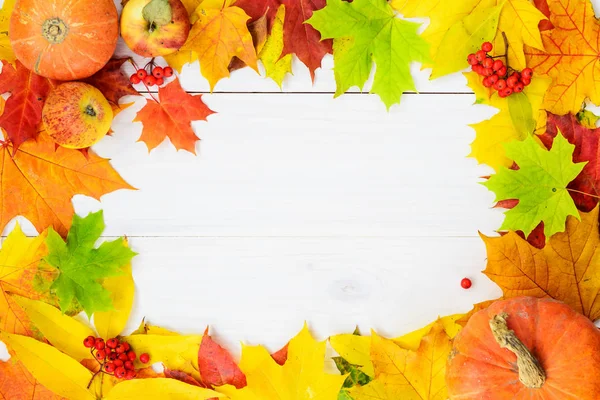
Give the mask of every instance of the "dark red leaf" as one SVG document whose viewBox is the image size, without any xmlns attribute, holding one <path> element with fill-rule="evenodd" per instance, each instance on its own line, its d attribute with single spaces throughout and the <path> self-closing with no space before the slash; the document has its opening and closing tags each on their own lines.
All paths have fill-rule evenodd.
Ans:
<svg viewBox="0 0 600 400">
<path fill-rule="evenodd" d="M 233 359 L 231 355 L 225 349 L 215 342 L 212 339 L 208 334 L 208 329 L 207 329 L 202 340 L 198 356 L 198 362 L 200 375 L 203 383 L 212 387 L 217 386 L 232 385 L 239 389 L 247 385 L 245 376 Z"/>
<path fill-rule="evenodd" d="M 129 79 L 125 76 L 121 70 L 122 65 L 130 59 L 126 58 L 121 58 L 119 59 L 111 59 L 99 72 L 83 81 L 97 88 L 102 92 L 109 102 L 114 104 L 118 104 L 121 97 L 128 95 L 140 95 L 132 86 Z"/>
</svg>

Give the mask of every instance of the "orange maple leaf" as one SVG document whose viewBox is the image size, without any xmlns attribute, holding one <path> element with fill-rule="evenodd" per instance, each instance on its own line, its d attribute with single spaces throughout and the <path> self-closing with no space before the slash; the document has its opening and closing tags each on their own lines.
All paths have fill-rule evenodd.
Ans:
<svg viewBox="0 0 600 400">
<path fill-rule="evenodd" d="M 595 17 L 591 3 L 587 0 L 555 0 L 548 3 L 550 10 L 550 21 L 556 29 L 542 32 L 542 38 L 546 51 L 539 50 L 532 48 L 526 48 L 527 64 L 538 74 L 552 77 L 553 81 L 544 98 L 544 108 L 552 113 L 560 115 L 579 112 L 584 101 L 589 98 L 595 104 L 600 104 L 600 25 Z"/>
<path fill-rule="evenodd" d="M 51 225 L 59 234 L 65 236 L 70 226 L 74 211 L 71 198 L 79 193 L 99 200 L 102 195 L 121 189 L 133 189 L 111 166 L 109 160 L 99 157 L 90 150 L 87 156 L 78 151 L 55 146 L 54 142 L 43 132 L 36 140 L 30 140 L 24 143 L 15 151 L 12 144 L 7 140 L 0 140 L 0 231 L 13 218 L 20 215 L 28 219 L 40 233 Z"/>
<path fill-rule="evenodd" d="M 481 235 L 486 245 L 488 262 L 484 273 L 501 287 L 505 299 L 521 296 L 548 297 L 561 301 L 593 320 L 600 318 L 600 235 L 598 225 L 599 206 L 589 213 L 581 213 L 581 222 L 574 217 L 568 217 L 565 232 L 558 233 L 549 238 L 543 250 L 533 247 L 513 231 L 503 236 L 492 238 Z"/>
<path fill-rule="evenodd" d="M 149 151 L 155 148 L 168 137 L 177 150 L 184 149 L 196 155 L 195 146 L 196 142 L 200 140 L 191 127 L 191 121 L 206 120 L 208 116 L 214 113 L 202 100 L 202 96 L 190 95 L 183 90 L 178 80 L 178 78 L 164 87 L 158 89 L 159 102 L 149 98 L 146 104 L 138 113 L 133 122 L 142 122 L 143 130 L 139 141 L 146 143 Z"/>
<path fill-rule="evenodd" d="M 0 398 L 10 400 L 60 400 L 64 398 L 55 394 L 40 384 L 20 362 L 11 359 L 7 362 L 0 362 Z"/>
<path fill-rule="evenodd" d="M 10 93 L 11 95 L 6 102 L 5 110 L 0 117 L 0 127 L 6 131 L 8 137 L 13 144 L 15 150 L 25 141 L 38 137 L 38 127 L 42 120 L 42 111 L 45 100 L 55 83 L 26 69 L 17 59 L 15 68 L 8 62 L 2 61 L 3 67 L 0 76 L 0 94 Z"/>
</svg>

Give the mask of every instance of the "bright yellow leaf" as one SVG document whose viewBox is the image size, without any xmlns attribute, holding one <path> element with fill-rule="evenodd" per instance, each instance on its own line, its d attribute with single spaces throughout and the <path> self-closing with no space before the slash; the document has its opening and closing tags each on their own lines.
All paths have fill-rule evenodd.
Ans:
<svg viewBox="0 0 600 400">
<path fill-rule="evenodd" d="M 121 334 L 127 324 L 133 304 L 135 288 L 134 283 L 131 264 L 122 268 L 123 274 L 118 276 L 105 279 L 103 283 L 104 288 L 110 292 L 113 306 L 113 310 L 106 312 L 98 312 L 94 314 L 94 325 L 99 335 L 106 340 Z"/>
<path fill-rule="evenodd" d="M 161 362 L 169 369 L 185 372 L 197 379 L 201 379 L 198 370 L 198 354 L 202 337 L 201 335 L 185 335 L 171 336 L 155 335 L 135 334 L 124 338 L 138 354 L 148 353 L 153 363 L 156 362 Z M 143 367 L 143 365 L 136 361 L 136 367 Z"/>
<path fill-rule="evenodd" d="M 328 374 L 324 372 L 326 342 L 316 342 L 306 327 L 294 338 L 290 341 L 288 351 L 288 358 L 284 366 L 279 366 L 273 359 L 267 350 L 259 346 L 243 346 L 240 368 L 246 376 L 248 385 L 241 389 L 236 389 L 232 386 L 225 386 L 217 388 L 218 391 L 229 396 L 231 400 L 336 400 L 345 379 L 345 376 Z"/>
<path fill-rule="evenodd" d="M 498 109 L 498 113 L 488 120 L 472 125 L 476 132 L 476 137 L 472 144 L 470 157 L 475 158 L 479 163 L 488 165 L 496 170 L 502 167 L 510 167 L 514 162 L 505 156 L 504 144 L 514 140 L 524 140 L 529 134 L 518 129 L 513 122 L 509 109 L 507 98 L 500 98 L 497 94 L 484 87 L 481 82 L 481 77 L 474 73 L 475 72 L 465 73 L 469 86 L 474 90 L 476 97 L 476 103 L 489 105 Z M 533 114 L 536 119 L 537 130 L 544 131 L 546 123 L 546 112 L 542 108 L 543 99 L 551 80 L 546 77 L 534 77 L 531 83 L 524 92 L 531 104 Z"/>
<path fill-rule="evenodd" d="M 464 317 L 464 314 L 456 314 L 439 318 L 438 320 L 422 328 L 400 337 L 391 340 L 403 348 L 408 350 L 417 351 L 424 337 L 430 333 L 434 327 L 441 324 L 441 325 L 448 336 L 453 339 L 463 327 L 455 322 Z"/>
<path fill-rule="evenodd" d="M 188 384 L 174 379 L 160 378 L 154 378 L 150 379 L 141 379 L 121 382 L 112 389 L 105 398 L 107 400 L 137 400 L 141 399 L 148 400 L 203 400 L 224 397 L 223 395 L 211 390 Z"/>
<path fill-rule="evenodd" d="M 595 17 L 591 2 L 587 0 L 554 0 L 548 2 L 551 14 L 550 20 L 556 28 L 542 33 L 542 38 L 546 52 L 527 47 L 525 52 L 528 64 L 533 69 L 535 74 L 550 76 L 553 80 L 544 100 L 544 108 L 550 112 L 559 115 L 570 113 L 575 114 L 579 112 L 585 100 L 589 99 L 596 104 L 600 104 L 600 25 Z"/>
<path fill-rule="evenodd" d="M 57 271 L 45 264 L 42 260 L 48 252 L 45 242 L 46 232 L 35 238 L 27 238 L 18 224 L 2 244 L 0 251 L 0 330 L 12 333 L 24 334 L 30 336 L 34 335 L 38 336 L 38 332 L 32 327 L 28 317 L 7 293 L 11 293 L 30 298 L 52 301 L 47 289 L 56 276 Z"/>
<path fill-rule="evenodd" d="M 202 3 L 202 0 L 181 0 L 184 5 L 187 11 L 190 16 L 190 18 L 198 6 Z"/>
<path fill-rule="evenodd" d="M 496 38 L 494 42 L 495 54 L 505 54 L 505 45 L 501 33 L 505 32 L 509 46 L 508 53 L 509 65 L 516 70 L 523 70 L 526 66 L 526 61 L 524 51 L 524 44 L 543 51 L 544 47 L 542 41 L 540 31 L 538 26 L 540 21 L 547 19 L 529 0 L 506 0 L 503 8 L 501 12 Z M 501 0 L 497 0 L 498 4 Z"/>
<path fill-rule="evenodd" d="M 435 59 L 444 37 L 450 28 L 461 21 L 473 11 L 473 9 L 483 0 L 463 0 L 459 1 L 437 0 L 392 0 L 390 5 L 408 18 L 428 17 L 430 22 L 421 36 L 430 44 L 431 60 Z M 432 63 L 423 65 L 425 67 L 432 67 Z"/>
<path fill-rule="evenodd" d="M 194 51 L 199 57 L 202 75 L 208 80 L 212 91 L 219 80 L 230 75 L 228 67 L 233 57 L 237 57 L 250 67 L 257 71 L 257 57 L 252 38 L 247 26 L 247 22 L 250 18 L 240 7 L 227 7 L 223 9 L 206 8 L 201 4 L 195 12 L 199 18 L 192 27 L 190 34 L 186 43 L 180 51 L 185 52 Z"/>
<path fill-rule="evenodd" d="M 466 59 L 466 55 L 474 52 L 481 48 L 481 44 L 486 41 L 491 41 L 495 38 L 502 9 L 506 0 L 502 0 L 499 5 L 495 5 L 497 0 L 482 0 L 474 10 L 460 21 L 452 26 L 446 33 L 441 43 L 435 56 L 431 78 L 434 79 L 447 74 L 460 71 L 468 66 Z"/>
<path fill-rule="evenodd" d="M 277 12 L 276 17 L 269 36 L 259 56 L 265 68 L 266 76 L 272 79 L 281 87 L 282 87 L 285 76 L 292 73 L 292 55 L 289 54 L 281 58 L 284 45 L 283 39 L 284 33 L 283 27 L 285 15 L 285 6 L 281 5 Z"/>
<path fill-rule="evenodd" d="M 451 350 L 451 339 L 445 331 L 442 321 L 438 321 L 422 340 L 417 351 L 403 349 L 393 341 L 381 337 L 374 333 L 372 338 L 371 355 L 375 370 L 375 379 L 366 386 L 349 389 L 350 396 L 355 400 L 396 400 L 400 399 L 431 400 L 446 400 L 448 396 L 445 384 L 445 371 L 447 358 Z"/>
<path fill-rule="evenodd" d="M 0 60 L 5 60 L 13 64 L 16 58 L 11 46 L 8 34 L 10 22 L 10 17 L 15 6 L 16 0 L 4 0 L 2 8 L 0 11 Z"/>
<path fill-rule="evenodd" d="M 192 63 L 198 60 L 198 56 L 195 52 L 187 50 L 180 50 L 172 54 L 164 57 L 169 65 L 180 73 L 181 73 L 184 65 Z"/>
<path fill-rule="evenodd" d="M 58 395 L 71 399 L 84 400 L 96 400 L 95 396 L 86 388 L 92 377 L 92 373 L 72 358 L 49 345 L 28 337 L 0 332 L 0 338 L 13 352 L 15 356 L 41 384 Z"/>
<path fill-rule="evenodd" d="M 62 313 L 59 309 L 41 301 L 32 300 L 22 297 L 13 295 L 13 298 L 16 302 L 24 311 L 32 322 L 40 331 L 43 335 L 54 347 L 78 361 L 91 357 L 90 351 L 82 345 L 84 339 L 89 336 L 95 336 L 95 332 L 89 327 L 69 316 Z"/>
</svg>

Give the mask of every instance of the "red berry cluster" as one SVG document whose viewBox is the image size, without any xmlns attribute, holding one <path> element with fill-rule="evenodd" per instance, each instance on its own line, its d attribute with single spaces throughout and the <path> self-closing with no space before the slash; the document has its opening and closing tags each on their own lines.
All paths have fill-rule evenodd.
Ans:
<svg viewBox="0 0 600 400">
<path fill-rule="evenodd" d="M 150 67 L 150 73 L 147 72 L 145 68 L 138 69 L 134 74 L 130 76 L 130 82 L 133 84 L 138 84 L 142 82 L 149 87 L 156 85 L 161 87 L 164 83 L 164 78 L 168 78 L 173 76 L 174 72 L 172 68 L 168 66 L 164 68 L 159 66 Z"/>
<path fill-rule="evenodd" d="M 529 68 L 525 68 L 522 72 L 515 71 L 506 65 L 499 59 L 495 59 L 487 54 L 493 49 L 493 45 L 489 42 L 484 42 L 480 50 L 473 54 L 469 54 L 467 60 L 474 72 L 484 77 L 483 81 L 483 85 L 489 88 L 493 88 L 498 91 L 498 95 L 503 98 L 507 97 L 514 93 L 521 93 L 531 82 L 533 71 Z"/>
<path fill-rule="evenodd" d="M 121 341 L 116 338 L 109 338 L 106 342 L 101 338 L 97 338 L 93 336 L 88 336 L 83 342 L 85 347 L 91 349 L 91 353 L 101 366 L 101 372 L 114 376 L 119 379 L 124 379 L 129 380 L 135 378 L 136 374 L 134 363 L 138 357 L 127 342 Z M 150 359 L 148 354 L 145 353 L 139 356 L 139 361 L 144 364 L 148 363 Z"/>
</svg>

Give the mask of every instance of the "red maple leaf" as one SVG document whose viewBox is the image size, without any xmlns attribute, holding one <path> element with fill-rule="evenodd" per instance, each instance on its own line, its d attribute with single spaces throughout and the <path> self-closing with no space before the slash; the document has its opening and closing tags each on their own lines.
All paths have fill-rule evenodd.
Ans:
<svg viewBox="0 0 600 400">
<path fill-rule="evenodd" d="M 8 62 L 2 60 L 3 68 L 0 77 L 0 94 L 11 93 L 5 105 L 4 112 L 0 117 L 0 127 L 4 129 L 13 147 L 13 155 L 21 144 L 28 140 L 37 138 L 39 126 L 42 120 L 42 109 L 48 95 L 55 83 L 28 70 L 17 59 L 15 68 Z"/>
<path fill-rule="evenodd" d="M 230 354 L 210 337 L 207 329 L 204 334 L 198 355 L 198 362 L 200 375 L 204 384 L 211 387 L 227 385 L 232 385 L 239 389 L 247 385 L 246 377 L 235 362 Z"/>
<path fill-rule="evenodd" d="M 142 122 L 143 126 L 142 134 L 139 140 L 145 142 L 149 150 L 154 149 L 168 137 L 173 145 L 178 149 L 184 149 L 196 155 L 195 144 L 199 139 L 192 129 L 191 121 L 206 120 L 208 116 L 214 113 L 202 100 L 202 96 L 190 95 L 183 90 L 177 78 L 176 79 L 166 86 L 159 88 L 158 96 L 160 100 L 147 99 L 147 103 L 138 113 L 133 122 Z"/>
<path fill-rule="evenodd" d="M 266 15 L 268 22 L 268 30 L 270 31 L 272 26 L 280 4 L 279 0 L 237 0 L 234 5 L 243 9 L 251 18 L 251 22 L 257 21 L 262 17 Z"/>
<path fill-rule="evenodd" d="M 96 87 L 102 92 L 109 102 L 114 104 L 118 104 L 121 97 L 128 95 L 136 95 L 140 94 L 133 88 L 129 79 L 125 76 L 121 70 L 122 65 L 130 59 L 127 58 L 122 58 L 118 59 L 112 59 L 98 72 L 92 76 L 84 80 L 84 82 Z"/>
<path fill-rule="evenodd" d="M 284 48 L 282 53 L 282 57 L 288 54 L 295 54 L 309 69 L 313 80 L 314 80 L 315 70 L 321 66 L 322 60 L 326 54 L 332 53 L 333 40 L 323 40 L 322 42 L 320 33 L 310 25 L 304 22 L 312 17 L 314 11 L 324 8 L 326 5 L 326 0 L 281 0 L 281 2 L 286 8 L 284 24 Z"/>
<path fill-rule="evenodd" d="M 577 116 L 571 114 L 560 116 L 548 113 L 547 132 L 539 137 L 549 150 L 559 130 L 568 141 L 575 146 L 573 157 L 573 162 L 578 163 L 583 162 L 587 162 L 581 173 L 567 187 L 577 207 L 584 212 L 590 212 L 597 206 L 600 193 L 600 164 L 598 160 L 600 156 L 600 129 L 590 129 L 580 124 Z M 581 192 L 591 194 L 591 196 L 580 193 Z"/>
</svg>

